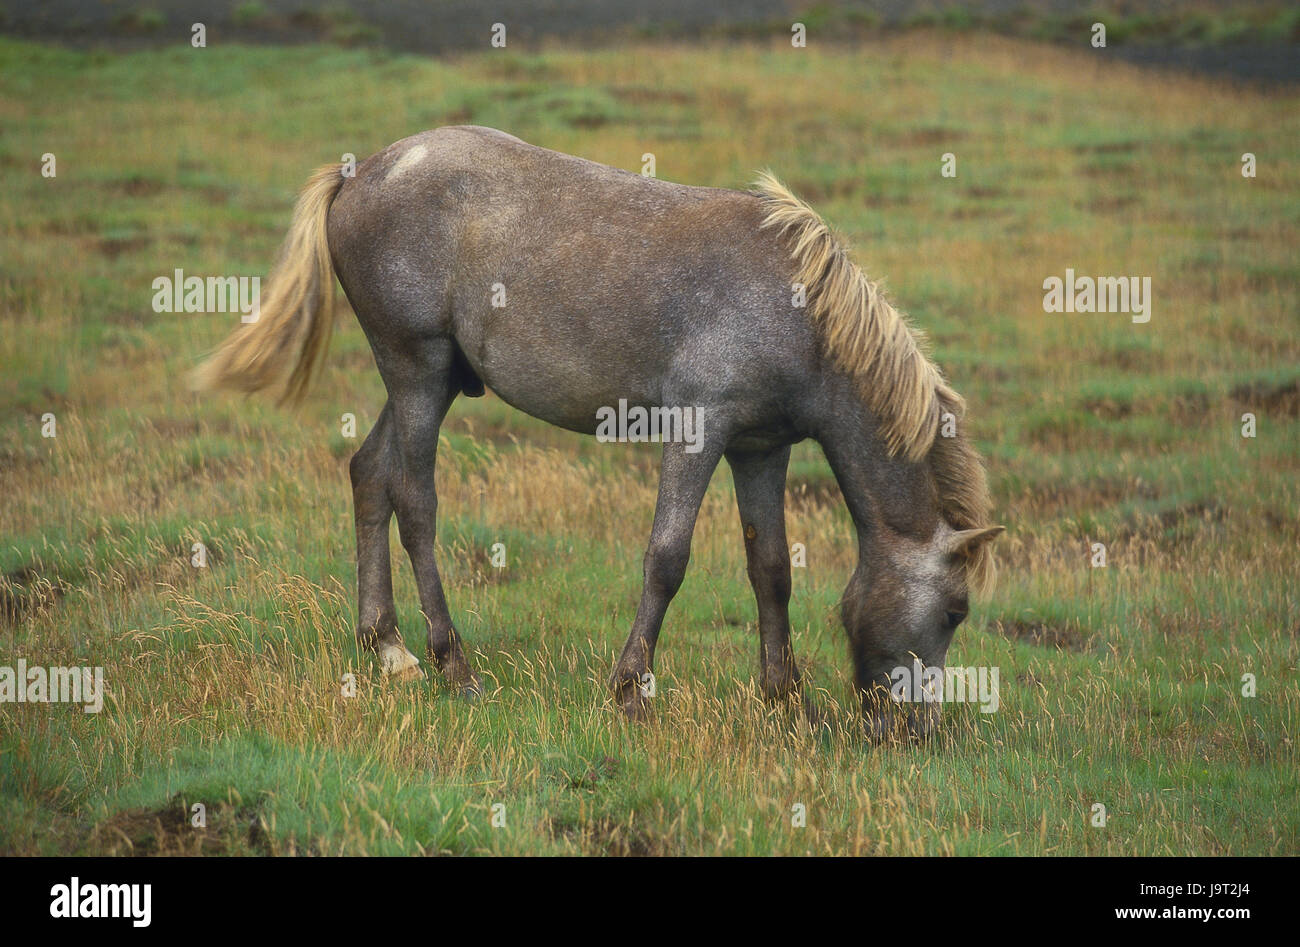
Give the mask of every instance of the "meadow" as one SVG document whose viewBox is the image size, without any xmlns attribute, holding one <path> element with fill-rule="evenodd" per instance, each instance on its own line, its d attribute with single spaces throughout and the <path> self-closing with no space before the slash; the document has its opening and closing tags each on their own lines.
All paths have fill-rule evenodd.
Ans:
<svg viewBox="0 0 1300 947">
<path fill-rule="evenodd" d="M 0 575 L 0 664 L 103 666 L 108 696 L 98 715 L 68 705 L 0 703 L 0 852 L 11 854 L 1296 854 L 1300 849 L 1297 562 L 1300 452 L 1300 94 L 1127 67 L 1097 50 L 919 30 L 879 41 L 793 50 L 787 40 L 488 50 L 436 59 L 322 45 L 83 52 L 0 38 Z M 487 687 L 478 703 L 461 701 L 436 678 L 392 684 L 354 644 L 354 550 L 347 464 L 385 400 L 369 348 L 345 305 L 323 376 L 301 410 L 187 389 L 185 375 L 239 317 L 153 311 L 151 281 L 173 273 L 265 276 L 309 170 L 440 124 L 493 125 L 534 143 L 637 171 L 651 152 L 661 179 L 742 188 L 768 166 L 837 226 L 864 267 L 928 335 L 935 358 L 967 400 L 1002 524 L 999 585 L 956 634 L 950 663 L 1000 668 L 999 711 L 954 704 L 929 745 L 871 746 L 859 732 L 838 599 L 855 562 L 851 525 L 819 448 L 796 446 L 788 495 L 789 536 L 808 550 L 794 577 L 795 652 L 827 725 L 816 729 L 757 694 L 757 627 L 729 471 L 720 467 L 700 514 L 690 568 L 660 638 L 655 720 L 629 725 L 608 698 L 606 679 L 635 612 L 657 481 L 654 447 L 602 444 L 535 422 L 492 397 L 455 403 L 440 448 L 440 561 L 453 615 Z M 1044 312 L 1042 282 L 1066 271 L 1152 277 L 1152 316 Z M 399 612 L 408 647 L 425 653 L 414 582 L 393 530 Z"/>
</svg>

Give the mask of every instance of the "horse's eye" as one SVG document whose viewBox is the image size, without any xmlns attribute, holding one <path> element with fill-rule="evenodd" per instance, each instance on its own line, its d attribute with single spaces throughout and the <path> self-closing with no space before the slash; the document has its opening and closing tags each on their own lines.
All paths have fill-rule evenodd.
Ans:
<svg viewBox="0 0 1300 947">
<path fill-rule="evenodd" d="M 966 617 L 967 611 L 950 610 L 945 613 L 948 629 L 955 629 Z"/>
</svg>

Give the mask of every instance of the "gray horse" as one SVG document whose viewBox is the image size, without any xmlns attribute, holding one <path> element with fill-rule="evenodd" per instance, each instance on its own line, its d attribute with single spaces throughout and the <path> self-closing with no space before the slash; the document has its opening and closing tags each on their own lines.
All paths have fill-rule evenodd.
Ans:
<svg viewBox="0 0 1300 947">
<path fill-rule="evenodd" d="M 358 562 L 358 636 L 391 675 L 421 674 L 397 627 L 389 550 L 389 524 L 394 513 L 416 576 L 432 661 L 466 695 L 482 688 L 452 623 L 435 559 L 435 465 L 440 425 L 456 395 L 479 396 L 488 386 L 509 404 L 549 423 L 593 435 L 617 406 L 675 418 L 679 409 L 697 419 L 698 439 L 686 439 L 671 423 L 663 439 L 659 490 L 636 617 L 610 683 L 626 714 L 641 716 L 664 612 L 685 576 L 696 515 L 718 461 L 725 455 L 733 474 L 752 587 L 757 598 L 762 690 L 777 701 L 800 691 L 788 620 L 791 570 L 784 520 L 784 492 L 791 445 L 810 436 L 824 449 L 856 527 L 860 559 L 840 606 L 869 732 L 925 732 L 938 711 L 894 713 L 883 696 L 893 669 L 914 664 L 942 667 L 954 630 L 968 612 L 968 593 L 991 582 L 989 498 L 982 464 L 964 434 L 953 430 L 965 406 L 924 353 L 908 325 L 857 267 L 820 217 L 769 175 L 751 193 L 667 183 L 534 146 L 497 130 L 460 126 L 431 130 L 392 144 L 345 177 L 337 164 L 315 171 L 302 193 L 256 322 L 239 327 L 199 370 L 197 384 L 251 392 L 278 388 L 286 400 L 301 399 L 328 346 L 337 276 L 371 345 L 389 399 L 351 464 Z"/>
</svg>

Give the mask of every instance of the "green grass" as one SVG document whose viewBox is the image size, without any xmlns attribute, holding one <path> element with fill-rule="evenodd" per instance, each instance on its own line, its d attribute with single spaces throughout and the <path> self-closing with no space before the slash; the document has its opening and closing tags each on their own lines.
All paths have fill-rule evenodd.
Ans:
<svg viewBox="0 0 1300 947">
<path fill-rule="evenodd" d="M 1159 8 L 1153 4 L 1127 4 L 1123 10 L 1101 5 L 1073 10 L 1052 9 L 1049 5 L 1022 5 L 1008 9 L 985 10 L 969 4 L 948 4 L 882 19 L 868 0 L 845 0 L 835 3 L 820 2 L 809 5 L 794 18 L 821 35 L 839 38 L 888 30 L 939 29 L 949 32 L 985 31 L 1084 46 L 1091 40 L 1093 23 L 1105 24 L 1107 46 L 1128 44 L 1211 46 L 1252 43 L 1293 43 L 1300 38 L 1300 14 L 1290 5 L 1261 0 L 1232 5 L 1183 3 L 1174 8 Z M 723 26 L 721 32 L 745 33 L 785 26 L 784 22 Z"/>
<path fill-rule="evenodd" d="M 0 39 L 0 160 L 7 185 L 0 199 L 0 607 L 0 664 L 103 665 L 109 694 L 100 715 L 60 705 L 0 704 L 0 851 L 15 853 L 620 853 L 1296 854 L 1297 848 L 1297 471 L 1300 454 L 1297 246 L 1300 122 L 1296 95 L 1149 74 L 1032 42 L 914 31 L 858 50 L 738 44 L 496 52 L 440 61 L 324 46 L 84 53 Z M 297 415 L 232 397 L 188 393 L 184 373 L 234 325 L 231 317 L 153 313 L 151 279 L 162 274 L 265 274 L 309 169 L 441 123 L 492 124 L 539 144 L 635 170 L 651 151 L 663 179 L 736 187 L 769 166 L 824 212 L 931 339 L 936 357 L 967 400 L 998 504 L 1001 583 L 957 635 L 950 662 L 1000 668 L 1000 711 L 954 706 L 929 747 L 872 747 L 858 735 L 837 598 L 854 564 L 851 528 L 818 448 L 799 444 L 790 469 L 789 535 L 808 549 L 791 608 L 796 651 L 829 727 L 815 733 L 757 696 L 755 619 L 727 471 L 720 471 L 701 512 L 688 579 L 670 609 L 659 651 L 656 721 L 630 727 L 608 701 L 604 683 L 635 612 L 656 484 L 653 449 L 615 449 L 541 424 L 488 397 L 455 405 L 440 450 L 440 555 L 453 614 L 488 685 L 484 700 L 466 705 L 435 680 L 392 686 L 352 644 L 354 563 L 343 412 L 354 413 L 362 437 L 383 405 L 383 388 L 359 327 L 343 318 L 321 384 Z M 1041 282 L 1069 266 L 1079 273 L 1152 276 L 1153 319 L 1043 313 Z M 423 653 L 414 584 L 394 536 L 400 618 L 410 646 Z M 1107 569 L 1088 567 L 1092 542 L 1107 545 Z M 1239 175 L 1244 151 L 1259 156 L 1258 178 Z M 958 156 L 958 178 L 939 176 L 942 153 Z M 1240 437 L 1242 413 L 1257 415 L 1258 438 Z M 190 547 L 207 545 L 209 568 L 190 567 Z M 43 413 L 57 415 L 58 438 L 39 436 Z M 192 804 L 208 807 L 208 828 L 190 827 Z M 493 543 L 506 544 L 508 568 L 490 567 Z M 57 155 L 57 179 L 38 173 L 45 152 Z M 1088 824 L 1095 802 L 1109 810 L 1105 829 Z M 807 806 L 807 827 L 790 826 L 794 803 Z M 1241 696 L 1245 673 L 1257 676 L 1258 696 Z"/>
</svg>

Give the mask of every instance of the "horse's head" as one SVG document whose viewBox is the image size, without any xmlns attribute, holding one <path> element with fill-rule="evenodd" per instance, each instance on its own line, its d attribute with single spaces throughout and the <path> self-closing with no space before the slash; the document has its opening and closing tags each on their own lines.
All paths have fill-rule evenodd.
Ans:
<svg viewBox="0 0 1300 947">
<path fill-rule="evenodd" d="M 878 535 L 870 555 L 862 560 L 845 593 L 840 612 L 848 634 L 868 732 L 876 738 L 895 735 L 925 736 L 938 719 L 940 703 L 925 698 L 924 690 L 938 683 L 954 633 L 969 609 L 968 567 L 984 546 L 1004 531 L 1002 526 L 957 531 L 942 522 L 929 539 L 923 542 L 886 530 L 887 536 Z"/>
</svg>

